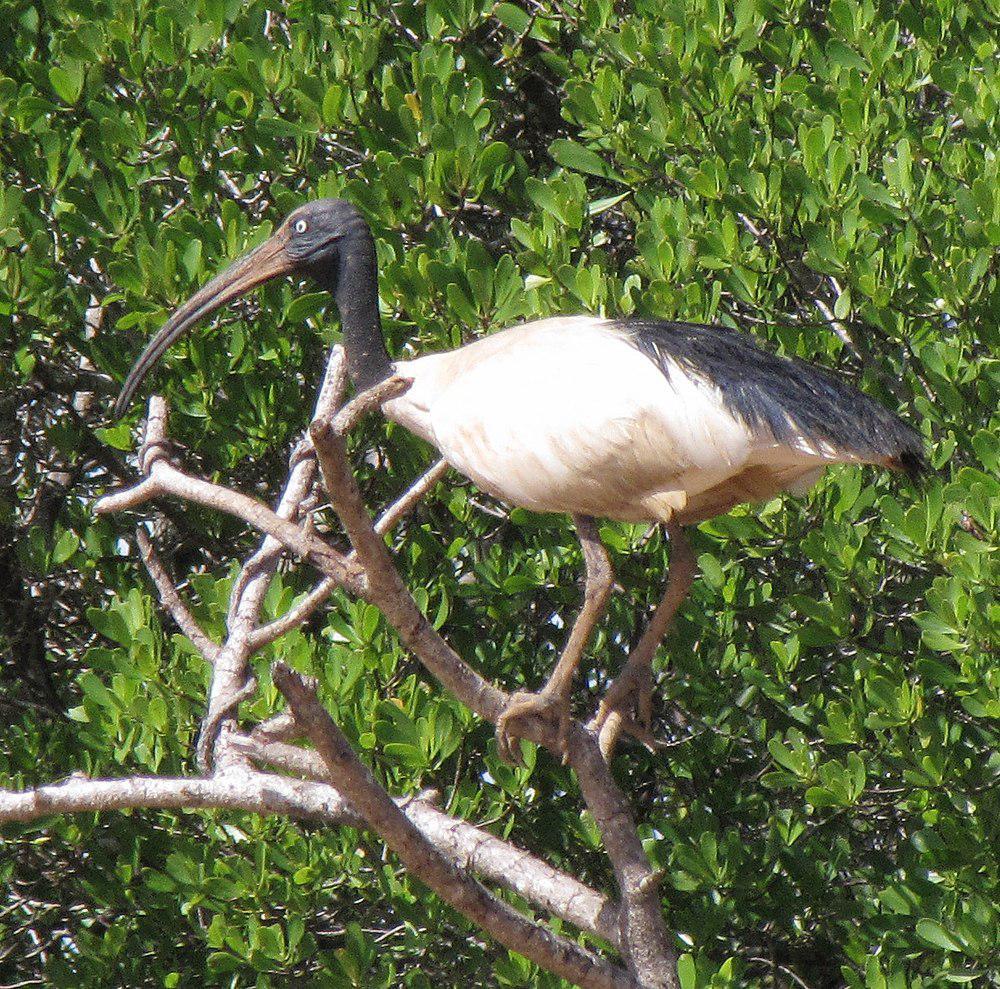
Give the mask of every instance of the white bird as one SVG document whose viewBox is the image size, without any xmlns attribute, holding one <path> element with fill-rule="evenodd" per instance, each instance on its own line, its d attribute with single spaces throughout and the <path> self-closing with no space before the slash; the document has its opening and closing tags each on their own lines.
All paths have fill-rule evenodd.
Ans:
<svg viewBox="0 0 1000 989">
<path fill-rule="evenodd" d="M 694 560 L 682 528 L 726 512 L 739 503 L 761 501 L 782 492 L 805 493 L 831 463 L 868 463 L 917 475 L 924 466 L 921 437 L 895 415 L 829 371 L 764 350 L 749 336 L 725 327 L 641 319 L 618 320 L 581 316 L 547 318 L 503 330 L 453 350 L 394 363 L 387 354 L 379 316 L 376 253 L 370 228 L 358 209 L 345 200 L 323 199 L 296 209 L 270 239 L 204 286 L 169 318 L 131 369 L 115 407 L 118 416 L 126 409 L 141 381 L 168 347 L 198 320 L 261 283 L 284 273 L 304 273 L 332 292 L 339 310 L 349 370 L 356 387 L 365 390 L 395 373 L 413 382 L 403 395 L 383 404 L 384 413 L 439 449 L 449 463 L 497 499 L 534 511 L 572 514 L 581 539 L 587 571 L 584 607 L 556 668 L 540 692 L 515 694 L 496 728 L 504 755 L 515 760 L 516 719 L 537 712 L 555 716 L 565 745 L 573 674 L 612 587 L 612 569 L 593 520 L 600 517 L 665 524 L 673 550 L 665 592 L 645 633 L 604 700 L 594 725 L 615 735 L 622 725 L 641 737 L 648 733 L 653 655 L 695 577 Z"/>
</svg>

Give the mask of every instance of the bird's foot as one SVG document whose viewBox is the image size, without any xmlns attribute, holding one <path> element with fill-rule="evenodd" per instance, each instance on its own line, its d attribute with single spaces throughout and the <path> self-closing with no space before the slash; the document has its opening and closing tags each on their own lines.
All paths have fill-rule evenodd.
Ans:
<svg viewBox="0 0 1000 989">
<path fill-rule="evenodd" d="M 656 746 L 656 741 L 651 731 L 653 679 L 650 663 L 642 657 L 631 657 L 609 688 L 599 706 L 597 714 L 587 727 L 597 732 L 600 749 L 606 761 L 610 760 L 621 732 L 631 735 L 652 751 Z"/>
<path fill-rule="evenodd" d="M 557 731 L 557 747 L 564 760 L 568 750 L 568 739 L 571 721 L 571 701 L 569 693 L 544 688 L 537 692 L 517 692 L 512 694 L 505 709 L 496 723 L 496 738 L 500 756 L 508 764 L 524 768 L 524 762 L 519 743 L 523 735 L 518 732 L 518 722 L 538 718 L 555 723 Z"/>
</svg>

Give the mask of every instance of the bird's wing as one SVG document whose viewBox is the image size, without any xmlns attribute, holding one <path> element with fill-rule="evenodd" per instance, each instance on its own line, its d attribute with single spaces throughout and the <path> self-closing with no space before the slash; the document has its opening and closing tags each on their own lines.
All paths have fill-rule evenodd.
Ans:
<svg viewBox="0 0 1000 989">
<path fill-rule="evenodd" d="M 540 511 L 572 512 L 625 519 L 704 518 L 711 508 L 767 497 L 781 490 L 806 488 L 826 464 L 838 461 L 876 462 L 898 467 L 920 462 L 920 439 L 894 415 L 833 374 L 800 361 L 777 357 L 738 332 L 690 324 L 566 317 L 539 321 L 494 334 L 455 351 L 408 361 L 401 372 L 415 380 L 410 392 L 386 410 L 438 446 L 449 461 L 486 490 L 513 504 Z"/>
<path fill-rule="evenodd" d="M 753 337 L 724 327 L 664 321 L 632 320 L 618 324 L 633 337 L 636 345 L 666 376 L 698 377 L 714 384 L 726 409 L 747 424 L 756 438 L 754 448 L 765 454 L 768 446 L 777 462 L 797 451 L 827 461 L 852 461 L 878 463 L 915 474 L 922 468 L 924 453 L 920 436 L 894 414 L 835 373 L 796 358 L 780 357 L 763 348 Z"/>
</svg>

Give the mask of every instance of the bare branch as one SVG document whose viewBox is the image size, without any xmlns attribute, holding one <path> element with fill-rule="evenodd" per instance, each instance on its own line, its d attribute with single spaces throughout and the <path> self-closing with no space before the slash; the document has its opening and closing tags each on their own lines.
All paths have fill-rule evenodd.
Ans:
<svg viewBox="0 0 1000 989">
<path fill-rule="evenodd" d="M 396 803 L 427 839 L 461 867 L 471 869 L 490 881 L 512 890 L 529 901 L 583 930 L 591 931 L 618 948 L 620 934 L 617 907 L 608 898 L 534 856 L 474 825 L 445 813 L 428 801 L 419 799 L 397 800 Z M 263 742 L 258 739 L 254 736 L 234 736 L 231 742 L 252 759 L 312 779 L 329 780 L 326 767 L 318 752 L 278 742 Z"/>
<path fill-rule="evenodd" d="M 458 867 L 430 843 L 384 791 L 354 753 L 342 732 L 318 701 L 314 689 L 290 668 L 280 663 L 273 668 L 273 678 L 320 755 L 332 780 L 350 795 L 350 801 L 410 871 L 446 901 L 503 944 L 554 973 L 586 989 L 613 987 L 639 987 L 626 973 L 587 950 L 524 918 Z"/>
<path fill-rule="evenodd" d="M 362 593 L 365 586 L 364 575 L 360 567 L 339 553 L 314 534 L 305 532 L 297 525 L 279 516 L 260 501 L 233 490 L 188 475 L 167 462 L 163 449 L 159 448 L 150 459 L 149 477 L 134 488 L 102 498 L 95 505 L 95 513 L 105 514 L 133 507 L 160 495 L 167 494 L 239 517 L 263 533 L 273 537 L 291 552 L 354 593 Z M 154 404 L 164 400 L 155 398 L 150 401 L 151 419 Z"/>
<path fill-rule="evenodd" d="M 293 606 L 283 615 L 269 623 L 258 628 L 250 635 L 251 649 L 256 652 L 289 631 L 302 625 L 310 615 L 320 607 L 327 600 L 338 585 L 338 582 L 329 577 L 324 577 L 303 599 Z"/>
<path fill-rule="evenodd" d="M 273 575 L 284 548 L 273 536 L 264 537 L 258 549 L 244 564 L 234 583 L 227 621 L 231 627 L 236 620 L 241 607 L 246 611 L 248 604 L 248 591 L 256 581 L 262 582 L 265 591 Z M 277 517 L 297 523 L 301 507 L 315 479 L 316 464 L 311 445 L 307 440 L 301 440 L 294 448 L 289 459 L 290 471 L 288 479 L 275 511 Z M 259 612 L 259 600 L 255 611 Z M 256 613 L 253 618 L 254 624 L 257 619 Z"/>
<path fill-rule="evenodd" d="M 211 640 L 198 624 L 179 593 L 145 530 L 141 527 L 136 528 L 136 541 L 143 561 L 157 589 L 160 601 L 168 610 L 183 633 L 206 659 L 214 663 L 220 650 L 219 646 Z"/>
<path fill-rule="evenodd" d="M 13 820 L 28 821 L 55 814 L 149 808 L 191 809 L 204 808 L 236 809 L 264 814 L 279 814 L 299 818 L 317 818 L 329 821 L 353 821 L 352 811 L 343 797 L 336 789 L 325 784 L 291 779 L 285 776 L 236 770 L 209 777 L 181 778 L 146 777 L 94 780 L 74 776 L 63 782 L 21 792 L 0 790 L 0 823 Z"/>
<path fill-rule="evenodd" d="M 291 711 L 286 708 L 270 718 L 254 727 L 249 736 L 236 735 L 233 739 L 233 744 L 238 745 L 264 746 L 274 743 L 284 743 L 294 741 L 302 737 L 302 732 Z M 321 778 L 322 774 L 304 772 L 305 777 Z M 287 746 L 295 752 L 302 752 L 306 751 L 295 747 Z M 280 768 L 288 768 L 274 762 Z"/>
<path fill-rule="evenodd" d="M 165 602 L 171 606 L 180 623 L 214 667 L 207 708 L 198 743 L 198 763 L 207 768 L 219 729 L 252 688 L 247 679 L 247 663 L 258 643 L 254 636 L 263 600 L 285 545 L 319 566 L 331 580 L 361 590 L 364 574 L 315 535 L 293 523 L 314 481 L 316 464 L 308 439 L 300 442 L 291 454 L 289 479 L 274 512 L 244 495 L 184 474 L 168 462 L 169 442 L 166 432 L 169 407 L 161 397 L 152 397 L 139 461 L 148 478 L 131 491 L 100 500 L 95 509 L 101 513 L 133 505 L 158 494 L 172 494 L 244 517 L 266 535 L 256 553 L 243 565 L 231 596 L 227 640 L 221 648 L 214 645 L 199 629 L 172 586 L 146 537 L 139 543 L 145 559 L 154 559 L 150 570 Z M 317 402 L 316 414 L 329 416 L 342 399 L 346 378 L 343 352 L 338 348 L 330 359 Z"/>
<path fill-rule="evenodd" d="M 450 469 L 450 465 L 442 458 L 433 465 L 402 495 L 381 514 L 373 528 L 378 535 L 383 536 L 389 532 L 404 518 L 411 512 L 414 508 Z"/>
<path fill-rule="evenodd" d="M 676 953 L 671 947 L 658 895 L 658 879 L 641 844 L 627 801 L 611 775 L 593 731 L 577 726 L 570 739 L 569 756 L 584 798 L 600 831 L 605 849 L 614 868 L 621 898 L 621 945 L 631 971 L 641 985 L 650 989 L 679 989 Z"/>
<path fill-rule="evenodd" d="M 321 385 L 314 411 L 314 418 L 328 419 L 332 417 L 341 404 L 346 390 L 348 373 L 345 353 L 342 346 L 338 345 L 332 349 L 323 381 Z"/>
<path fill-rule="evenodd" d="M 434 844 L 452 857 L 461 868 L 470 869 L 492 882 L 510 889 L 550 913 L 580 928 L 602 937 L 617 949 L 621 946 L 617 906 L 607 897 L 591 889 L 573 877 L 552 867 L 542 860 L 471 824 L 451 817 L 427 802 L 417 800 L 407 806 L 406 815 Z"/>
<path fill-rule="evenodd" d="M 97 501 L 94 506 L 95 515 L 110 514 L 131 509 L 154 499 L 163 493 L 157 481 L 150 477 L 143 480 L 133 487 L 104 496 Z"/>
</svg>

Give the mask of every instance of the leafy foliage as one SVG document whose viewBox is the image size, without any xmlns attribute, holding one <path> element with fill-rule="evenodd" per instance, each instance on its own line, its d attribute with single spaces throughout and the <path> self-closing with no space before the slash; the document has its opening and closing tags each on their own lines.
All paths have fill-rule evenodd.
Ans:
<svg viewBox="0 0 1000 989">
<path fill-rule="evenodd" d="M 703 574 L 662 659 L 661 753 L 628 750 L 617 769 L 646 825 L 647 850 L 666 872 L 665 907 L 682 946 L 683 987 L 799 985 L 880 989 L 1000 984 L 997 528 L 1000 494 L 998 11 L 984 0 L 666 2 L 433 0 L 416 3 L 206 0 L 168 6 L 125 0 L 5 0 L 0 89 L 0 340 L 0 551 L 8 578 L 0 594 L 5 724 L 0 771 L 12 787 L 66 775 L 185 772 L 208 675 L 184 639 L 164 626 L 120 521 L 93 520 L 91 497 L 128 479 L 129 426 L 108 426 L 106 374 L 118 379 L 168 311 L 307 196 L 346 195 L 367 211 L 378 239 L 385 324 L 394 354 L 448 347 L 522 318 L 572 310 L 752 323 L 778 349 L 836 367 L 923 429 L 936 472 L 921 492 L 859 468 L 834 471 L 808 499 L 739 509 L 694 534 Z M 53 985 L 279 984 L 298 976 L 326 986 L 553 985 L 524 961 L 483 942 L 362 835 L 211 812 L 58 819 L 5 832 L 0 963 L 5 982 L 40 978 Z M 595 884 L 610 881 L 565 770 L 540 756 L 529 773 L 499 764 L 490 733 L 422 674 L 370 607 L 335 599 L 326 615 L 259 656 L 260 675 L 276 657 L 321 676 L 329 708 L 394 792 L 440 786 L 452 811 L 493 826 Z M 577 603 L 581 559 L 566 521 L 509 510 L 451 479 L 397 535 L 400 563 L 428 612 L 487 674 L 510 687 L 541 682 Z M 174 350 L 159 375 L 189 462 L 247 491 L 268 492 L 305 417 L 323 354 L 339 333 L 326 295 L 279 283 Z M 579 695 L 596 694 L 637 636 L 670 554 L 657 532 L 605 523 L 621 583 Z M 232 521 L 166 507 L 156 526 L 207 627 L 222 629 L 233 554 L 250 545 Z M 412 436 L 374 422 L 357 441 L 363 484 L 373 505 L 403 490 L 430 455 Z M 308 588 L 292 574 L 268 595 L 273 616 Z"/>
</svg>

